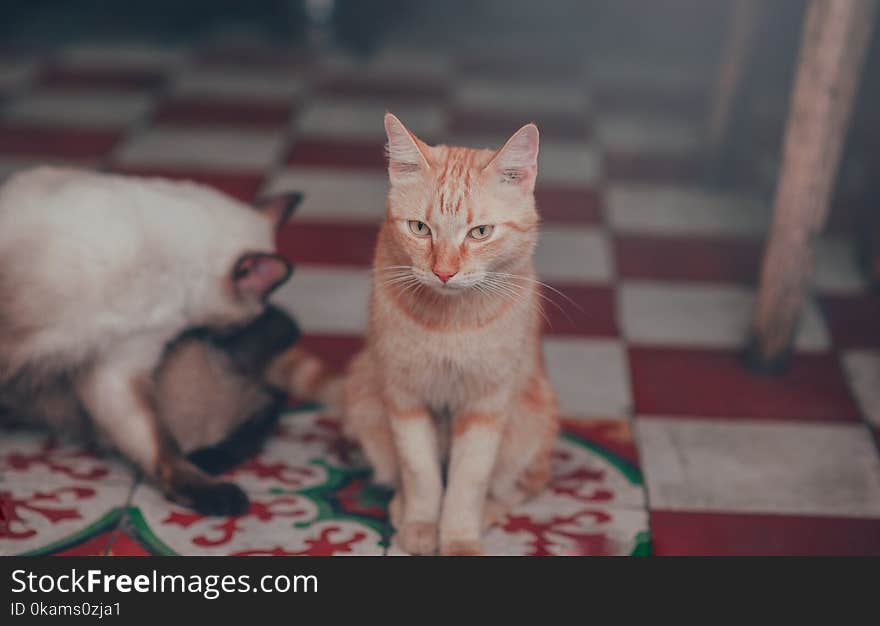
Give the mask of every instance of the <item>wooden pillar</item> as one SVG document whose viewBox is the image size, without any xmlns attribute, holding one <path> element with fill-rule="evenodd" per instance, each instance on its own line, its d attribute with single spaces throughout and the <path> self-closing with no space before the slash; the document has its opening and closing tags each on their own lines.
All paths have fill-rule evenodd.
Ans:
<svg viewBox="0 0 880 626">
<path fill-rule="evenodd" d="M 713 93 L 711 107 L 706 129 L 705 151 L 709 161 L 718 162 L 727 139 L 734 105 L 748 60 L 749 55 L 760 20 L 762 5 L 761 0 L 734 0 L 728 28 L 718 72 L 718 76 Z"/>
<path fill-rule="evenodd" d="M 830 198 L 874 18 L 878 0 L 811 0 L 805 19 L 799 60 L 784 139 L 783 158 L 775 195 L 773 222 L 762 265 L 759 289 L 752 325 L 752 336 L 747 357 L 748 364 L 765 371 L 777 371 L 783 368 L 787 360 L 812 275 L 815 241 L 827 218 Z"/>
</svg>

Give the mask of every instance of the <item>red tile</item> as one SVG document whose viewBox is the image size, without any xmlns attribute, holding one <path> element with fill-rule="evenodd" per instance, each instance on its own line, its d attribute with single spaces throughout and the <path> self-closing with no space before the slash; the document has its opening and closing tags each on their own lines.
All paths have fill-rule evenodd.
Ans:
<svg viewBox="0 0 880 626">
<path fill-rule="evenodd" d="M 617 114 L 624 113 L 653 114 L 680 118 L 693 118 L 693 116 L 704 114 L 707 106 L 705 94 L 710 93 L 710 85 L 706 86 L 705 91 L 695 89 L 679 89 L 663 91 L 637 84 L 630 86 L 607 87 L 599 86 L 595 88 L 594 98 L 597 110 L 612 111 Z"/>
<path fill-rule="evenodd" d="M 613 419 L 561 419 L 561 425 L 563 433 L 569 433 L 590 442 L 619 456 L 631 464 L 635 469 L 639 467 L 638 454 L 629 420 Z"/>
<path fill-rule="evenodd" d="M 211 186 L 244 202 L 251 202 L 255 197 L 263 181 L 263 176 L 259 174 L 254 174 L 230 172 L 210 172 L 175 168 L 123 166 L 112 166 L 112 171 L 124 174 L 143 176 L 152 176 L 168 178 L 176 180 L 188 180 Z"/>
<path fill-rule="evenodd" d="M 193 125 L 240 126 L 283 129 L 292 115 L 292 107 L 288 104 L 234 102 L 203 98 L 180 98 L 164 102 L 154 114 L 154 122 Z"/>
<path fill-rule="evenodd" d="M 278 250 L 293 263 L 353 266 L 369 267 L 372 263 L 378 226 L 372 224 L 365 224 L 300 221 L 295 219 L 281 227 L 278 237 Z"/>
<path fill-rule="evenodd" d="M 606 176 L 610 180 L 621 180 L 645 182 L 676 182 L 692 180 L 697 176 L 699 168 L 699 162 L 696 157 L 688 156 L 660 156 L 614 153 L 607 153 L 604 164 Z"/>
<path fill-rule="evenodd" d="M 76 88 L 110 88 L 126 90 L 135 90 L 152 89 L 160 87 L 165 82 L 165 73 L 159 70 L 151 70 L 140 68 L 89 68 L 81 67 L 71 68 L 55 66 L 45 69 L 35 82 L 41 86 Z"/>
<path fill-rule="evenodd" d="M 69 129 L 49 128 L 36 126 L 1 124 L 0 129 L 0 154 L 8 155 L 65 159 L 99 160 L 106 156 L 123 136 L 120 132 L 104 130 L 86 129 Z"/>
<path fill-rule="evenodd" d="M 352 357 L 361 350 L 364 344 L 362 336 L 349 335 L 304 335 L 300 340 L 299 345 L 316 355 L 326 363 L 336 372 L 344 371 Z"/>
<path fill-rule="evenodd" d="M 508 113 L 473 111 L 454 111 L 450 121 L 450 133 L 472 133 L 477 134 L 486 133 L 510 135 L 527 122 L 534 122 L 538 125 L 542 137 L 565 139 L 588 139 L 590 130 L 586 111 L 579 115 L 543 115 L 527 117 L 513 115 Z"/>
<path fill-rule="evenodd" d="M 348 75 L 327 78 L 316 86 L 316 90 L 321 94 L 326 95 L 368 98 L 392 98 L 399 101 L 408 99 L 437 101 L 445 99 L 447 87 L 445 83 L 413 77 L 383 77 Z"/>
<path fill-rule="evenodd" d="M 287 157 L 287 164 L 342 168 L 362 168 L 384 170 L 386 166 L 384 144 L 381 140 L 375 141 L 323 139 L 305 139 L 296 141 Z"/>
<path fill-rule="evenodd" d="M 602 223 L 602 196 L 599 189 L 591 188 L 560 187 L 556 186 L 544 187 L 539 183 L 535 194 L 537 207 L 543 221 L 550 224 L 557 223 L 589 224 L 596 225 Z"/>
<path fill-rule="evenodd" d="M 723 556 L 746 555 L 880 555 L 880 519 L 864 519 L 752 514 L 702 513 L 663 511 L 651 511 L 651 532 L 653 553 L 660 556 L 683 555 L 708 555 Z"/>
<path fill-rule="evenodd" d="M 709 237 L 617 235 L 614 240 L 615 266 L 620 277 L 633 279 L 755 283 L 758 276 L 763 245 L 759 240 Z"/>
<path fill-rule="evenodd" d="M 869 347 L 880 347 L 880 295 L 874 294 L 855 296 L 825 296 L 820 299 L 825 313 L 835 347 L 839 349 Z"/>
<path fill-rule="evenodd" d="M 636 414 L 641 415 L 752 418 L 834 421 L 856 421 L 861 418 L 835 354 L 796 354 L 787 372 L 779 376 L 754 375 L 743 367 L 738 354 L 729 351 L 685 349 L 632 348 L 628 349 Z"/>
<path fill-rule="evenodd" d="M 110 547 L 107 556 L 151 556 L 151 553 L 139 542 L 124 531 L 119 531 Z"/>
<path fill-rule="evenodd" d="M 544 313 L 547 319 L 545 323 L 545 332 L 552 335 L 570 335 L 615 337 L 619 335 L 616 319 L 615 293 L 613 288 L 605 286 L 587 286 L 575 284 L 564 284 L 555 282 L 550 285 L 561 293 L 546 288 L 542 291 L 544 298 L 542 302 Z"/>
</svg>

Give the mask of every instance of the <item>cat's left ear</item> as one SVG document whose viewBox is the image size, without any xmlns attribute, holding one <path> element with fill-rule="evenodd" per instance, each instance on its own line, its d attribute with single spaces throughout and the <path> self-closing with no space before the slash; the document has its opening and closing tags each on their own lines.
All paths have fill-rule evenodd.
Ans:
<svg viewBox="0 0 880 626">
<path fill-rule="evenodd" d="M 393 184 L 406 181 L 410 177 L 430 170 L 430 163 L 427 157 L 429 147 L 410 132 L 396 116 L 387 111 L 384 118 L 387 140 L 387 150 L 389 178 Z"/>
<path fill-rule="evenodd" d="M 303 193 L 295 191 L 291 191 L 259 197 L 254 204 L 258 211 L 269 219 L 277 231 L 293 214 L 303 198 Z"/>
<path fill-rule="evenodd" d="M 255 300 L 264 300 L 278 287 L 288 279 L 293 270 L 291 265 L 282 255 L 262 253 L 247 253 L 238 258 L 233 268 L 231 277 L 237 293 L 243 298 Z"/>
<path fill-rule="evenodd" d="M 495 174 L 502 183 L 515 185 L 523 187 L 531 191 L 534 187 L 537 171 L 537 160 L 539 148 L 539 132 L 537 126 L 532 122 L 522 127 L 511 136 L 502 148 L 498 151 L 484 170 Z"/>
</svg>

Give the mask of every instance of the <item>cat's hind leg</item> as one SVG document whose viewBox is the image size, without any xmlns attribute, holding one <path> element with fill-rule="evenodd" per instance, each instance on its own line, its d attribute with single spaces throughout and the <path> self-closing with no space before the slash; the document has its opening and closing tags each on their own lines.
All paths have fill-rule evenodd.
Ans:
<svg viewBox="0 0 880 626">
<path fill-rule="evenodd" d="M 168 498 L 181 503 L 207 515 L 237 515 L 245 512 L 249 505 L 247 495 L 235 484 L 218 480 L 204 473 L 187 460 L 157 418 L 154 402 L 153 381 L 149 368 L 143 367 L 143 354 L 119 351 L 114 357 L 101 360 L 81 376 L 77 383 L 77 392 L 99 431 L 117 450 L 134 463 L 161 488 Z"/>
<path fill-rule="evenodd" d="M 555 440 L 559 430 L 557 401 L 554 393 L 544 375 L 536 375 L 526 390 L 510 409 L 510 416 L 492 476 L 484 519 L 490 523 L 497 523 L 514 507 L 541 492 L 551 480 L 551 461 Z"/>
</svg>

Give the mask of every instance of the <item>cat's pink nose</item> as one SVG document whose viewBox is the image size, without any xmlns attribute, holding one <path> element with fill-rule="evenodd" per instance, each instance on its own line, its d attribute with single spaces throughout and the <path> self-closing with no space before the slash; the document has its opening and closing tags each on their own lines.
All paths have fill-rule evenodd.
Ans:
<svg viewBox="0 0 880 626">
<path fill-rule="evenodd" d="M 444 284 L 448 282 L 450 278 L 451 278 L 458 272 L 448 272 L 438 271 L 434 270 L 433 272 Z"/>
</svg>

